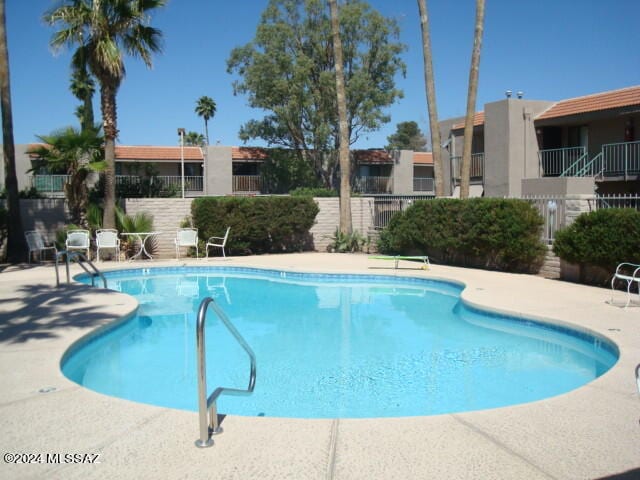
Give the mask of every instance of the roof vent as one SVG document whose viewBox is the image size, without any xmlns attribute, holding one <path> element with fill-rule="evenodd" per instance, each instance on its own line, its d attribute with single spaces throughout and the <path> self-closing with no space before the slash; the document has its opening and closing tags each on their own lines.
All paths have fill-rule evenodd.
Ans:
<svg viewBox="0 0 640 480">
<path fill-rule="evenodd" d="M 518 91 L 516 94 L 518 99 L 522 99 L 524 94 L 524 92 L 522 91 Z"/>
<path fill-rule="evenodd" d="M 506 98 L 511 98 L 512 94 L 512 91 L 510 90 L 506 90 L 505 93 Z"/>
</svg>

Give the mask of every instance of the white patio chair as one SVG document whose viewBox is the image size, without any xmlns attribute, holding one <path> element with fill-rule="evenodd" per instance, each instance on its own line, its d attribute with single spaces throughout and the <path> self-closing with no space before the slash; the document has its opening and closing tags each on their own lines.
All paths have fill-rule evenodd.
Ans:
<svg viewBox="0 0 640 480">
<path fill-rule="evenodd" d="M 88 230 L 76 229 L 78 230 L 69 230 L 67 233 L 67 237 L 65 245 L 67 251 L 74 251 L 74 250 L 86 252 L 87 259 L 90 259 L 90 234 Z"/>
<path fill-rule="evenodd" d="M 195 247 L 196 251 L 196 259 L 198 256 L 198 230 L 193 228 L 182 228 L 177 230 L 176 238 L 174 240 L 176 252 L 176 259 L 180 259 L 180 247 Z"/>
<path fill-rule="evenodd" d="M 96 245 L 97 249 L 96 254 L 96 258 L 99 262 L 100 258 L 100 254 L 101 250 L 110 249 L 114 250 L 114 253 L 117 261 L 120 261 L 120 240 L 118 237 L 118 231 L 114 229 L 100 229 L 96 231 Z"/>
<path fill-rule="evenodd" d="M 54 256 L 57 255 L 57 248 L 54 246 L 46 246 L 45 242 L 41 233 L 37 231 L 26 231 L 25 236 L 28 248 L 28 263 L 30 264 L 34 252 L 37 252 L 39 257 L 39 261 L 42 261 L 42 255 L 44 251 L 49 250 L 53 250 Z"/>
<path fill-rule="evenodd" d="M 630 304 L 632 295 L 631 291 L 631 287 L 634 282 L 637 283 L 639 300 L 640 298 L 640 265 L 625 262 L 618 265 L 612 279 L 611 284 L 612 292 L 611 303 L 613 303 L 613 293 L 615 290 L 615 284 L 616 280 L 622 280 L 627 282 L 627 301 L 625 305 L 625 309 Z"/>
<path fill-rule="evenodd" d="M 217 237 L 213 236 L 208 239 L 206 245 L 206 257 L 208 260 L 209 247 L 217 247 L 222 249 L 223 258 L 224 257 L 226 258 L 224 247 L 225 248 L 228 238 L 230 230 L 230 227 L 227 227 L 224 237 Z"/>
</svg>

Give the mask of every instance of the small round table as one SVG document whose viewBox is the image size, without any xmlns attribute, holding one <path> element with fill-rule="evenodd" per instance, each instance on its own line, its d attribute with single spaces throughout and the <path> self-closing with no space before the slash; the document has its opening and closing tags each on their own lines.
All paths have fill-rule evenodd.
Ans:
<svg viewBox="0 0 640 480">
<path fill-rule="evenodd" d="M 163 233 L 160 231 L 154 231 L 150 232 L 123 232 L 119 235 L 128 236 L 132 236 L 137 237 L 140 244 L 140 248 L 138 252 L 134 255 L 129 258 L 129 261 L 132 261 L 137 258 L 141 257 L 143 253 L 149 257 L 149 259 L 153 259 L 152 255 L 147 251 L 145 246 L 147 239 L 151 237 Z"/>
</svg>

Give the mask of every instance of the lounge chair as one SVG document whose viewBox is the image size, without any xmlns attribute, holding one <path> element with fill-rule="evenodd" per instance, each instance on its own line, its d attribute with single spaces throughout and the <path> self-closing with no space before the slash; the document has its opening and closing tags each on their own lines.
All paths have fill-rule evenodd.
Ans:
<svg viewBox="0 0 640 480">
<path fill-rule="evenodd" d="M 631 285 L 635 282 L 638 287 L 638 295 L 640 299 L 640 265 L 624 262 L 618 265 L 611 282 L 612 294 L 611 302 L 613 303 L 613 293 L 616 280 L 622 280 L 627 282 L 627 301 L 625 305 L 625 309 L 630 304 L 631 298 Z"/>
<path fill-rule="evenodd" d="M 65 245 L 67 251 L 74 251 L 74 250 L 86 252 L 87 259 L 90 259 L 90 234 L 88 230 L 76 229 L 78 230 L 69 230 L 67 233 L 67 237 Z"/>
<path fill-rule="evenodd" d="M 120 261 L 120 241 L 118 237 L 118 231 L 114 229 L 100 229 L 96 231 L 96 258 L 99 262 L 100 258 L 100 250 L 110 249 L 114 250 L 114 253 L 117 261 Z"/>
<path fill-rule="evenodd" d="M 196 259 L 198 256 L 198 230 L 193 228 L 182 228 L 177 230 L 176 238 L 174 240 L 176 252 L 176 259 L 180 259 L 180 247 L 195 247 L 196 251 Z"/>
<path fill-rule="evenodd" d="M 209 251 L 209 247 L 214 247 L 221 248 L 223 256 L 226 258 L 225 252 L 225 248 L 228 238 L 230 231 L 230 227 L 227 227 L 224 237 L 219 237 L 213 236 L 208 239 L 206 245 L 206 258 L 208 258 Z"/>
<path fill-rule="evenodd" d="M 33 230 L 35 231 L 25 231 L 25 237 L 28 248 L 28 263 L 30 264 L 34 252 L 37 252 L 38 254 L 39 261 L 42 261 L 42 255 L 44 251 L 51 250 L 54 252 L 54 256 L 57 255 L 57 250 L 55 246 L 48 246 L 46 245 L 42 235 L 40 232 Z"/>
</svg>

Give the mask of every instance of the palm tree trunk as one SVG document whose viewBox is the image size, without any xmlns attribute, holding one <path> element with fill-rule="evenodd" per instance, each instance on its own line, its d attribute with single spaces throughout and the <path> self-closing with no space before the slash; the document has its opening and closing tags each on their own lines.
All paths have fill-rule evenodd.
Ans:
<svg viewBox="0 0 640 480">
<path fill-rule="evenodd" d="M 83 117 L 81 127 L 83 131 L 87 131 L 90 129 L 94 128 L 95 124 L 93 108 L 93 94 L 86 94 L 83 100 Z"/>
<path fill-rule="evenodd" d="M 204 120 L 205 124 L 205 134 L 207 146 L 211 145 L 210 144 L 209 141 L 208 124 L 206 117 Z"/>
<path fill-rule="evenodd" d="M 347 117 L 346 96 L 344 74 L 343 54 L 339 28 L 339 21 L 338 8 L 336 0 L 328 0 L 331 16 L 331 20 L 336 78 L 336 94 L 338 110 L 339 124 L 339 160 L 341 176 L 340 177 L 340 233 L 350 235 L 352 232 L 351 205 L 350 176 L 349 141 L 349 130 Z"/>
<path fill-rule="evenodd" d="M 10 89 L 10 74 L 6 29 L 5 0 L 0 0 L 0 100 L 2 112 L 3 140 L 3 152 L 5 167 L 5 186 L 7 193 L 8 218 L 7 223 L 8 235 L 7 249 L 9 262 L 16 263 L 23 260 L 26 249 L 21 218 L 15 162 L 15 149 L 13 131 L 11 96 Z"/>
<path fill-rule="evenodd" d="M 115 142 L 117 134 L 116 94 L 117 87 L 113 86 L 109 81 L 101 82 L 101 104 L 104 128 L 105 142 L 105 162 L 106 166 L 104 172 L 105 184 L 104 205 L 103 228 L 115 228 L 116 223 L 115 216 Z"/>
<path fill-rule="evenodd" d="M 437 197 L 444 196 L 444 186 L 443 169 L 441 153 L 441 141 L 438 120 L 435 89 L 435 82 L 432 63 L 432 56 L 428 12 L 426 4 L 426 0 L 418 0 L 423 43 L 424 71 L 428 113 L 432 146 L 432 155 L 434 168 L 435 186 L 435 194 Z"/>
<path fill-rule="evenodd" d="M 461 169 L 461 178 L 460 197 L 466 199 L 469 195 L 471 155 L 474 125 L 473 125 L 476 102 L 478 82 L 480 57 L 482 42 L 485 5 L 485 0 L 476 0 L 476 17 L 474 37 L 474 41 L 469 78 L 469 82 L 464 132 L 463 155 Z"/>
</svg>

